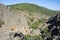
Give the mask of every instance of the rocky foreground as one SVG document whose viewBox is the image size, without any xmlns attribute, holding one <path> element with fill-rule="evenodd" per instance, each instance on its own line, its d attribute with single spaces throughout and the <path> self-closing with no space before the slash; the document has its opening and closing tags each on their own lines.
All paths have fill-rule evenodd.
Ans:
<svg viewBox="0 0 60 40">
<path fill-rule="evenodd" d="M 18 34 L 21 33 L 25 35 L 33 35 L 31 36 L 35 35 L 39 35 L 40 33 L 39 27 L 40 28 L 42 28 L 42 29 L 46 27 L 47 26 L 45 22 L 46 21 L 48 21 L 46 20 L 50 17 L 41 13 L 39 13 L 31 12 L 31 16 L 29 13 L 29 11 L 15 10 L 2 4 L 0 4 L 0 20 L 4 22 L 4 25 L 3 23 L 1 28 L 0 26 L 0 40 L 16 40 L 20 38 L 18 36 L 17 38 L 13 36 L 15 35 L 13 34 L 18 33 Z M 39 28 L 36 29 L 31 28 L 31 24 L 32 25 L 40 20 L 44 21 L 43 22 L 38 24 L 37 27 Z"/>
</svg>

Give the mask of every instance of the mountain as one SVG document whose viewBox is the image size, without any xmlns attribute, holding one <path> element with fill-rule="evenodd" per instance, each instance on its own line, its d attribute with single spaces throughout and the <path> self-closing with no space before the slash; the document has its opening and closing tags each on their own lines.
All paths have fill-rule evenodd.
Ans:
<svg viewBox="0 0 60 40">
<path fill-rule="evenodd" d="M 56 12 L 58 11 L 51 10 L 47 8 L 40 6 L 39 6 L 35 4 L 25 3 L 20 3 L 22 4 L 17 4 L 9 5 L 10 7 L 16 9 L 21 10 L 25 10 L 31 12 L 40 12 L 46 15 L 48 15 L 52 16 L 58 13 Z"/>
<path fill-rule="evenodd" d="M 33 36 L 41 34 L 40 33 L 40 32 L 39 28 L 43 29 L 48 26 L 47 25 L 45 22 L 51 17 L 51 16 L 56 14 L 57 12 L 53 10 L 48 9 L 44 7 L 33 4 L 25 3 L 20 4 L 8 5 L 6 5 L 0 4 L 0 38 L 1 36 L 0 40 L 16 40 L 14 39 L 19 40 L 13 37 L 14 35 L 14 33 L 20 33 L 20 32 L 24 34 L 25 35 L 29 35 Z M 39 36 L 38 35 L 38 37 L 39 37 Z"/>
</svg>

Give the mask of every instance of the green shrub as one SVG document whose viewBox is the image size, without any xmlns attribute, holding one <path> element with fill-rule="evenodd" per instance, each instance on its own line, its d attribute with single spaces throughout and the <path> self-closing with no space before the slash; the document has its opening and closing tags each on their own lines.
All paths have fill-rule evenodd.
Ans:
<svg viewBox="0 0 60 40">
<path fill-rule="evenodd" d="M 33 23 L 30 27 L 33 29 L 37 29 L 39 24 L 43 23 L 43 21 L 41 20 L 36 21 L 38 22 Z"/>
<path fill-rule="evenodd" d="M 45 36 L 51 37 L 51 32 L 48 32 L 48 28 L 47 26 L 44 30 L 44 31 L 47 35 Z"/>
<path fill-rule="evenodd" d="M 4 23 L 1 19 L 0 21 L 0 26 L 1 28 Z"/>
<path fill-rule="evenodd" d="M 41 36 L 39 35 L 32 36 L 30 35 L 24 35 L 25 40 L 31 40 L 29 39 L 36 40 L 43 40 Z"/>
</svg>

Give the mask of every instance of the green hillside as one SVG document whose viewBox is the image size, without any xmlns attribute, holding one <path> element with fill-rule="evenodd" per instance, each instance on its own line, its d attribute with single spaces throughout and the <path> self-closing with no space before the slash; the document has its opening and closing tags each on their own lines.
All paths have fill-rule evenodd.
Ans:
<svg viewBox="0 0 60 40">
<path fill-rule="evenodd" d="M 23 10 L 25 10 L 31 12 L 38 12 L 51 16 L 55 15 L 57 12 L 53 10 L 48 9 L 44 7 L 33 4 L 27 3 L 23 3 L 19 4 L 7 5 L 14 9 Z"/>
</svg>

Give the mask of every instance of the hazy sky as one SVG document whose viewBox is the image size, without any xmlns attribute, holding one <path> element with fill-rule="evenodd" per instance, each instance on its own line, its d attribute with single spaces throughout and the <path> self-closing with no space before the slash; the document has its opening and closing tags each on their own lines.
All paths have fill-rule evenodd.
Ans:
<svg viewBox="0 0 60 40">
<path fill-rule="evenodd" d="M 6 5 L 14 4 L 19 3 L 32 3 L 42 6 L 46 7 L 53 10 L 60 10 L 60 0 L 0 0 L 0 3 L 2 3 Z"/>
</svg>

